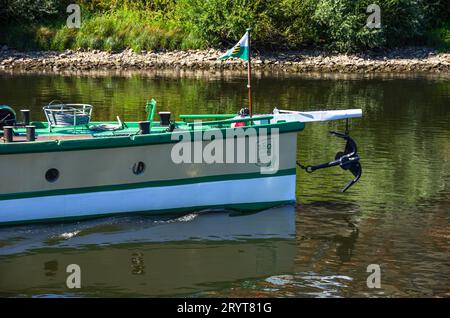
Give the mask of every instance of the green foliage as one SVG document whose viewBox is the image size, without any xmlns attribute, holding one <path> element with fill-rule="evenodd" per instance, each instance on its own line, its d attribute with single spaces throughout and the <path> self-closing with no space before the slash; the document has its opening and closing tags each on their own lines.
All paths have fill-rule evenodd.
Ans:
<svg viewBox="0 0 450 318">
<path fill-rule="evenodd" d="M 110 11 L 100 14 L 94 14 L 81 23 L 81 27 L 79 30 L 69 29 L 65 26 L 57 32 L 51 46 L 53 49 L 60 50 L 64 48 L 84 48 L 99 49 L 107 51 L 118 51 L 127 48 L 131 48 L 137 52 L 144 50 L 151 50 L 160 48 L 173 49 L 181 48 L 184 37 L 183 31 L 173 27 L 169 28 L 160 18 L 156 12 L 142 12 L 137 10 L 119 9 L 121 10 Z"/>
<path fill-rule="evenodd" d="M 59 28 L 55 34 L 52 40 L 51 45 L 51 49 L 56 50 L 61 50 L 61 51 L 67 48 L 71 48 L 75 47 L 77 32 L 75 29 L 71 29 L 64 26 L 60 28 Z"/>
<path fill-rule="evenodd" d="M 178 0 L 176 17 L 178 21 L 184 28 L 209 45 L 231 44 L 242 34 L 246 27 L 252 26 L 254 30 L 252 37 L 253 43 L 258 47 L 296 48 L 311 44 L 342 52 L 401 45 L 420 44 L 424 42 L 427 31 L 431 25 L 448 17 L 450 9 L 447 2 L 439 0 L 380 0 L 376 2 L 381 8 L 382 27 L 379 29 L 366 27 L 368 15 L 367 8 L 374 0 L 279 0 L 275 1 L 265 0 L 238 0 L 234 1 L 220 0 Z"/>
<path fill-rule="evenodd" d="M 11 23 L 23 23 L 39 21 L 45 19 L 54 18 L 66 2 L 67 1 L 49 0 L 0 0 L 0 23 L 10 22 Z"/>
<path fill-rule="evenodd" d="M 445 48 L 448 41 L 448 22 L 450 18 L 450 7 L 447 0 L 376 0 L 381 9 L 381 29 L 366 27 L 368 15 L 367 8 L 374 0 L 139 0 L 84 0 L 78 1 L 82 8 L 82 21 L 80 30 L 69 29 L 65 26 L 66 6 L 71 0 L 0 0 L 0 42 L 22 48 L 33 48 L 62 50 L 68 48 L 89 48 L 113 51 L 131 48 L 136 51 L 158 49 L 182 49 L 214 47 L 227 47 L 235 43 L 248 27 L 252 27 L 252 43 L 255 48 L 286 49 L 295 49 L 307 46 L 316 46 L 341 52 L 348 52 L 405 45 L 430 44 Z"/>
<path fill-rule="evenodd" d="M 236 42 L 242 35 L 247 27 L 252 27 L 255 41 L 266 40 L 270 41 L 274 33 L 272 30 L 270 15 L 271 1 L 261 0 L 237 0 L 233 1 L 219 0 L 179 0 L 177 4 L 177 9 L 176 16 L 180 25 L 191 32 L 209 45 L 214 46 L 221 44 L 230 44 Z"/>
<path fill-rule="evenodd" d="M 174 12 L 176 5 L 176 0 L 138 0 L 140 1 L 132 0 L 78 0 L 76 3 L 80 4 L 83 8 L 91 12 L 103 12 L 119 10 L 125 9 L 128 10 L 133 10 L 159 12 L 164 14 Z"/>
<path fill-rule="evenodd" d="M 450 50 L 450 24 L 443 24 L 442 26 L 431 30 L 427 33 L 427 44 L 436 47 L 441 51 L 445 52 L 449 52 Z"/>
<path fill-rule="evenodd" d="M 412 43 L 416 40 L 420 39 L 426 32 L 426 25 L 425 14 L 423 5 L 425 1 L 417 0 L 384 0 L 382 8 L 383 30 L 387 43 L 394 45 L 403 45 L 408 43 Z"/>
<path fill-rule="evenodd" d="M 47 27 L 43 26 L 40 26 L 35 33 L 35 40 L 36 46 L 41 47 L 47 50 L 51 48 L 53 39 L 55 35 L 55 31 Z"/>
<path fill-rule="evenodd" d="M 288 47 L 296 47 L 314 44 L 320 44 L 319 30 L 315 21 L 314 16 L 317 5 L 317 0 L 305 0 L 301 1 L 297 0 L 283 0 L 280 6 L 273 5 L 271 11 L 272 15 L 271 16 L 272 24 L 275 29 L 280 30 L 279 34 Z"/>
</svg>

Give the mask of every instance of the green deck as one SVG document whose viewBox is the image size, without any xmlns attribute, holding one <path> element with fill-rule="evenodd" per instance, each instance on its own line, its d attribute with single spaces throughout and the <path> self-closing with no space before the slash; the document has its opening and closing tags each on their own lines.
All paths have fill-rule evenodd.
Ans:
<svg viewBox="0 0 450 318">
<path fill-rule="evenodd" d="M 263 116 L 255 116 L 251 118 L 228 119 L 211 121 L 203 121 L 201 127 L 198 121 L 189 123 L 184 121 L 176 121 L 177 129 L 173 132 L 169 132 L 167 126 L 161 126 L 160 122 L 152 121 L 150 134 L 141 135 L 138 122 L 124 122 L 124 128 L 112 131 L 95 131 L 89 129 L 89 126 L 99 124 L 117 124 L 117 122 L 92 122 L 87 126 L 69 127 L 53 127 L 51 132 L 47 122 L 34 122 L 30 123 L 36 127 L 36 141 L 28 142 L 25 140 L 26 136 L 26 131 L 24 127 L 18 127 L 14 129 L 15 137 L 15 141 L 10 143 L 0 143 L 0 154 L 58 151 L 67 151 L 85 149 L 125 147 L 141 146 L 150 144 L 173 143 L 177 142 L 181 139 L 173 136 L 188 132 L 191 133 L 192 138 L 195 131 L 204 131 L 212 129 L 220 129 L 224 134 L 224 131 L 231 128 L 232 123 L 237 122 L 246 122 L 248 127 L 254 127 L 259 135 L 259 128 L 267 128 L 269 133 L 271 129 L 276 128 L 281 133 L 293 131 L 300 131 L 304 129 L 305 124 L 300 122 L 291 122 L 269 123 L 272 116 L 267 115 Z M 202 118 L 215 118 L 215 115 L 203 115 Z M 189 118 L 198 118 L 196 114 Z M 2 132 L 0 129 L 0 136 Z"/>
<path fill-rule="evenodd" d="M 29 124 L 36 126 L 36 136 L 62 136 L 91 135 L 94 137 L 111 137 L 135 135 L 139 133 L 139 126 L 138 122 L 125 122 L 125 127 L 122 129 L 101 131 L 91 130 L 85 126 L 71 127 L 73 126 L 63 127 L 52 127 L 52 131 L 49 130 L 47 122 L 33 122 Z M 160 126 L 160 122 L 153 121 L 151 129 L 151 134 L 157 134 L 166 133 L 168 126 Z M 110 124 L 114 125 L 118 122 L 90 122 L 89 126 L 101 124 Z M 25 128 L 17 128 L 15 132 L 25 136 Z M 178 126 L 188 129 L 186 122 L 177 122 Z"/>
<path fill-rule="evenodd" d="M 138 122 L 124 122 L 124 129 L 100 131 L 88 129 L 91 126 L 101 124 L 110 124 L 114 125 L 118 122 L 90 122 L 88 126 L 82 126 L 52 127 L 51 132 L 47 122 L 36 121 L 29 124 L 36 127 L 36 136 L 64 136 L 91 135 L 94 137 L 108 137 L 127 136 L 139 134 L 139 126 Z M 195 125 L 195 130 L 199 129 L 200 125 L 202 130 L 207 130 L 215 128 L 230 128 L 233 123 L 240 122 L 244 122 L 248 125 L 253 125 L 253 122 L 260 122 L 264 124 L 268 124 L 268 120 L 272 119 L 273 117 L 269 115 L 263 116 L 256 116 L 252 118 L 234 119 L 230 119 L 230 115 L 226 114 L 223 120 L 186 122 L 187 119 L 223 118 L 219 115 L 183 115 L 179 116 L 185 121 L 176 121 L 177 129 L 184 130 L 193 130 Z M 153 121 L 151 124 L 151 130 L 150 134 L 160 134 L 168 132 L 168 126 L 161 126 L 160 121 Z M 19 127 L 14 129 L 16 136 L 26 136 L 26 131 L 24 127 Z"/>
</svg>

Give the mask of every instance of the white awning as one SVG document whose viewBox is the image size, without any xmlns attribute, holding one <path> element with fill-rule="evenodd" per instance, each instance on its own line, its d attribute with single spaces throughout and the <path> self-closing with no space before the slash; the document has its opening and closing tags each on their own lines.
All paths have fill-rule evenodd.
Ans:
<svg viewBox="0 0 450 318">
<path fill-rule="evenodd" d="M 350 118 L 355 118 L 362 117 L 362 109 L 333 110 L 327 111 L 301 111 L 279 110 L 275 109 L 273 115 L 274 117 L 272 121 L 277 122 L 281 120 L 284 120 L 288 122 L 296 121 L 305 122 L 310 122 L 325 121 L 338 120 Z"/>
</svg>

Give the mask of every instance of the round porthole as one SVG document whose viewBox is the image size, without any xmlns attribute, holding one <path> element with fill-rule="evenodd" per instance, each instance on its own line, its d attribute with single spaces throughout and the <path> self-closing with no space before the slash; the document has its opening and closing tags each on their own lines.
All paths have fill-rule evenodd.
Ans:
<svg viewBox="0 0 450 318">
<path fill-rule="evenodd" d="M 136 163 L 135 163 L 132 168 L 132 170 L 135 175 L 139 175 L 143 173 L 145 169 L 145 163 L 141 161 Z"/>
<path fill-rule="evenodd" d="M 48 170 L 47 171 L 45 175 L 45 179 L 49 182 L 55 182 L 59 177 L 59 171 L 57 169 L 53 168 L 52 168 Z"/>
</svg>

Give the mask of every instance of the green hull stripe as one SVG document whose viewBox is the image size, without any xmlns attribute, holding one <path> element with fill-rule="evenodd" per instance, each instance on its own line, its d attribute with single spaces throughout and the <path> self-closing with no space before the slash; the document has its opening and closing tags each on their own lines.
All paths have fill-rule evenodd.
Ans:
<svg viewBox="0 0 450 318">
<path fill-rule="evenodd" d="M 274 174 L 249 173 L 211 176 L 184 179 L 170 180 L 152 181 L 139 183 L 135 183 L 115 185 L 99 186 L 79 188 L 65 189 L 52 190 L 29 192 L 20 193 L 2 194 L 0 196 L 0 200 L 20 199 L 25 198 L 49 196 L 73 194 L 96 192 L 112 191 L 134 189 L 153 187 L 159 187 L 192 184 L 206 182 L 222 181 L 243 179 L 264 178 L 270 177 L 292 175 L 296 174 L 296 168 L 281 170 Z"/>
<path fill-rule="evenodd" d="M 198 119 L 230 119 L 236 116 L 236 114 L 205 114 L 191 115 L 187 114 L 189 115 L 180 115 L 179 118 L 186 121 L 186 120 L 191 119 L 189 120 Z"/>
<path fill-rule="evenodd" d="M 26 224 L 44 223 L 63 222 L 70 222 L 82 220 L 94 219 L 114 216 L 118 217 L 122 216 L 139 215 L 177 215 L 209 209 L 229 209 L 242 212 L 251 212 L 258 211 L 278 206 L 295 203 L 292 201 L 272 201 L 270 202 L 247 203 L 241 204 L 230 204 L 211 206 L 200 206 L 185 208 L 178 208 L 161 210 L 129 212 L 109 213 L 92 215 L 69 217 L 52 218 L 32 220 L 0 222 L 0 226 L 6 226 Z"/>
<path fill-rule="evenodd" d="M 183 134 L 177 132 L 171 133 L 163 133 L 144 135 L 139 135 L 120 137 L 111 137 L 87 139 L 77 139 L 57 141 L 46 141 L 24 142 L 5 143 L 0 145 L 0 155 L 7 154 L 49 152 L 70 151 L 94 149 L 129 147 L 142 146 L 155 144 L 174 143 L 178 142 L 179 138 L 172 140 L 172 135 L 176 136 Z M 267 128 L 270 135 L 270 129 L 276 128 L 279 129 L 279 133 L 296 132 L 304 129 L 304 123 L 298 122 L 291 122 L 287 123 L 282 123 L 263 125 L 253 126 L 259 133 L 259 128 Z M 217 128 L 226 137 L 226 130 L 231 130 L 234 128 Z M 194 132 L 190 130 L 191 137 L 191 141 L 194 137 Z"/>
</svg>

